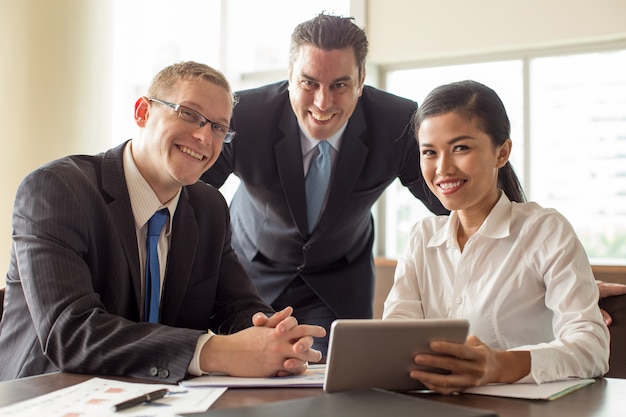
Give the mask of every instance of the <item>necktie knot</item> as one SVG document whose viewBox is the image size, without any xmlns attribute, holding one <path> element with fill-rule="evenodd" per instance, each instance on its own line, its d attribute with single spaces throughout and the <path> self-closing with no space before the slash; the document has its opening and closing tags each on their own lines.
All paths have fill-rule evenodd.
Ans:
<svg viewBox="0 0 626 417">
<path fill-rule="evenodd" d="M 317 146 L 319 150 L 320 154 L 321 157 L 325 157 L 329 155 L 330 147 L 330 145 L 327 140 L 322 140 Z"/>
<path fill-rule="evenodd" d="M 148 224 L 148 236 L 159 236 L 165 222 L 168 216 L 168 209 L 161 209 L 153 214 L 153 216 L 149 219 Z"/>
</svg>

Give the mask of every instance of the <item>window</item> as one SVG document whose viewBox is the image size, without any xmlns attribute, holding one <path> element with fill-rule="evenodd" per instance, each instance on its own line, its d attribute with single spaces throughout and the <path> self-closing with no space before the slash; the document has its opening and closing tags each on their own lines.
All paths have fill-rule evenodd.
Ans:
<svg viewBox="0 0 626 417">
<path fill-rule="evenodd" d="M 272 0 L 271 2 L 254 0 L 224 0 L 227 26 L 225 33 L 225 67 L 233 80 L 237 80 L 238 89 L 250 88 L 287 78 L 288 57 L 291 33 L 298 24 L 312 18 L 323 11 L 340 15 L 350 15 L 350 0 L 320 0 L 313 2 L 300 2 L 296 3 L 292 0 Z"/>
<path fill-rule="evenodd" d="M 512 126 L 513 152 L 511 162 L 522 182 L 529 200 L 536 201 L 543 206 L 556 208 L 571 222 L 593 263 L 626 264 L 626 71 L 626 50 L 526 58 L 505 61 L 388 71 L 385 80 L 389 91 L 421 102 L 430 90 L 440 84 L 471 78 L 495 89 L 505 104 Z M 384 223 L 385 256 L 396 257 L 404 248 L 410 226 L 430 212 L 397 182 L 385 195 Z"/>
<path fill-rule="evenodd" d="M 135 131 L 132 110 L 136 99 L 145 92 L 147 85 L 154 74 L 166 65 L 183 60 L 194 60 L 208 64 L 223 71 L 235 90 L 253 87 L 287 78 L 288 51 L 291 33 L 297 24 L 313 17 L 323 11 L 343 15 L 350 15 L 350 0 L 321 0 L 311 3 L 301 2 L 295 8 L 293 0 L 274 0 L 270 3 L 256 0 L 178 0 L 174 3 L 170 0 L 114 0 L 113 58 L 112 71 L 113 82 L 112 143 L 116 144 L 131 137 Z"/>
<path fill-rule="evenodd" d="M 529 156 L 531 164 L 529 189 L 532 198 L 543 205 L 557 208 L 574 226 L 590 257 L 605 263 L 620 260 L 626 264 L 626 70 L 626 50 L 531 59 L 530 64 L 530 135 L 532 139 Z"/>
<path fill-rule="evenodd" d="M 626 70 L 626 49 L 546 56 L 532 55 L 512 59 L 426 68 L 387 70 L 383 78 L 387 91 L 421 102 L 430 90 L 440 84 L 470 78 L 485 83 L 496 90 L 506 106 L 512 125 L 513 154 L 512 163 L 523 184 L 529 198 L 547 207 L 555 207 L 569 219 L 595 263 L 626 263 Z M 114 0 L 113 79 L 112 143 L 116 144 L 133 136 L 135 132 L 132 110 L 136 98 L 143 94 L 151 77 L 166 64 L 182 60 L 198 60 L 220 69 L 227 75 L 235 90 L 253 87 L 286 78 L 287 72 L 289 38 L 294 26 L 322 11 L 350 16 L 351 0 L 322 0 L 312 3 L 303 2 L 294 7 L 292 0 L 274 0 L 270 3 L 256 0 L 178 0 L 172 8 L 172 0 Z M 396 181 L 388 190 L 377 208 L 377 254 L 394 257 L 403 250 L 410 226 L 430 212 Z M 232 175 L 222 191 L 229 200 L 239 182 Z"/>
<path fill-rule="evenodd" d="M 250 88 L 287 78 L 288 54 L 291 33 L 296 25 L 311 18 L 322 11 L 346 16 L 350 15 L 350 0 L 319 0 L 315 2 L 294 2 L 290 0 L 273 0 L 269 2 L 253 0 L 135 0 L 114 0 L 113 62 L 112 73 L 114 90 L 112 94 L 112 145 L 117 144 L 132 137 L 137 129 L 132 116 L 135 100 L 144 93 L 153 75 L 164 67 L 172 63 L 185 60 L 193 60 L 205 63 L 223 71 L 235 90 Z M 231 175 L 221 190 L 229 202 L 238 184 L 238 179 Z"/>
<path fill-rule="evenodd" d="M 133 115 L 134 104 L 137 98 L 144 94 L 151 79 L 160 69 L 172 63 L 183 60 L 195 60 L 219 68 L 220 32 L 220 2 L 216 0 L 209 1 L 193 0 L 177 0 L 174 6 L 170 0 L 114 0 L 113 32 L 112 90 L 112 144 L 118 144 L 132 137 L 136 131 Z"/>
</svg>

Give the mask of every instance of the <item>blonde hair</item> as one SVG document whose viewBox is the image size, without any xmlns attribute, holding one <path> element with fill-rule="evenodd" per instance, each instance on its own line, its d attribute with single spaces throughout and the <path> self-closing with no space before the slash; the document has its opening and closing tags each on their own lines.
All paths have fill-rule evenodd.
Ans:
<svg viewBox="0 0 626 417">
<path fill-rule="evenodd" d="M 231 88 L 230 84 L 222 72 L 207 65 L 192 61 L 184 61 L 166 67 L 154 76 L 147 90 L 148 97 L 155 98 L 166 97 L 176 83 L 181 80 L 186 80 L 203 79 L 225 89 L 229 94 L 232 100 L 233 106 L 236 104 L 237 100 Z"/>
</svg>

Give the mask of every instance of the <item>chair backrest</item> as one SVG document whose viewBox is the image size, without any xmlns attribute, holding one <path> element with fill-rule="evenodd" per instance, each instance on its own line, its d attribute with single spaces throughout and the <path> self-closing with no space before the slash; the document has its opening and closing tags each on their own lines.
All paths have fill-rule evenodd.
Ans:
<svg viewBox="0 0 626 417">
<path fill-rule="evenodd" d="M 0 287 L 0 319 L 1 321 L 3 310 L 4 299 L 5 291 L 5 287 Z"/>
<path fill-rule="evenodd" d="M 611 315 L 613 321 L 609 328 L 611 337 L 610 346 L 610 370 L 604 377 L 621 378 L 626 378 L 626 295 L 621 295 L 601 299 L 599 303 L 600 307 L 606 311 Z"/>
</svg>

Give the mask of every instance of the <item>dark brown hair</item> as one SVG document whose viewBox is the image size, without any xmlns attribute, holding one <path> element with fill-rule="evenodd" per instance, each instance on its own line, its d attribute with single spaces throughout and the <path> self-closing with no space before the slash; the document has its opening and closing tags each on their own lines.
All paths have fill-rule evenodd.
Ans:
<svg viewBox="0 0 626 417">
<path fill-rule="evenodd" d="M 354 18 L 337 16 L 323 13 L 321 13 L 312 19 L 302 23 L 297 26 L 292 34 L 289 57 L 289 65 L 292 66 L 297 59 L 301 46 L 308 44 L 326 51 L 350 48 L 354 51 L 355 59 L 357 63 L 360 78 L 363 78 L 365 71 L 365 63 L 368 50 L 368 41 L 364 30 L 358 27 L 354 22 Z"/>
</svg>

